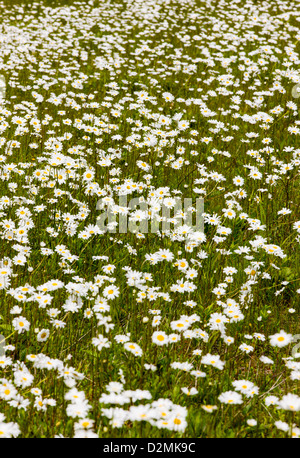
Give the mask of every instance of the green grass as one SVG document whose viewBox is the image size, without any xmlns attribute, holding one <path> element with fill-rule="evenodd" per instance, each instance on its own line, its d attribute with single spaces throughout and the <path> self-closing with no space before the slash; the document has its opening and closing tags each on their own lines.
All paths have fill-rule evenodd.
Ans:
<svg viewBox="0 0 300 458">
<path fill-rule="evenodd" d="M 299 359 L 294 350 L 299 334 L 299 259 L 300 221 L 299 198 L 299 99 L 292 96 L 292 89 L 299 80 L 299 19 L 295 2 L 251 2 L 255 11 L 240 3 L 184 1 L 110 2 L 76 2 L 62 1 L 41 3 L 1 2 L 0 73 L 6 80 L 5 98 L 0 107 L 0 230 L 1 242 L 0 271 L 0 332 L 5 339 L 5 356 L 0 364 L 0 435 L 26 437 L 76 437 L 94 434 L 102 438 L 160 438 L 299 437 Z M 120 193 L 127 191 L 129 199 L 142 197 L 149 205 L 154 193 L 156 197 L 204 198 L 206 240 L 190 250 L 188 237 L 175 238 L 172 226 L 170 232 L 146 233 L 142 239 L 135 233 L 96 233 L 100 198 L 111 197 L 117 206 Z M 257 387 L 255 394 L 243 393 L 239 405 L 219 401 L 220 394 L 237 390 L 232 383 L 243 379 Z M 188 279 L 178 264 L 182 261 L 195 271 L 191 290 L 175 291 L 174 285 Z M 155 331 L 179 336 L 179 341 L 160 346 L 151 339 Z M 123 384 L 123 398 L 105 398 L 112 381 Z M 168 249 L 174 258 L 151 264 L 146 256 Z M 141 350 L 136 356 L 114 337 L 123 335 Z M 103 301 L 109 307 L 99 308 L 109 284 L 117 286 L 118 296 Z M 271 337 L 283 330 L 289 335 L 284 346 L 271 345 Z M 177 321 L 189 320 L 189 329 L 197 332 L 190 338 L 174 326 Z M 225 364 L 219 369 L 201 361 L 208 353 Z M 216 313 L 229 318 L 222 329 L 212 324 Z M 94 343 L 100 333 L 110 345 L 99 350 Z M 226 301 L 237 305 L 234 319 L 225 306 Z M 68 398 L 73 387 L 80 391 L 81 401 Z M 186 370 L 171 367 L 174 362 L 193 365 Z M 133 417 L 137 405 L 146 406 L 140 416 Z M 196 388 L 196 394 L 189 396 L 180 388 Z M 131 271 L 141 280 L 130 281 L 125 274 Z M 190 125 L 182 130 L 175 114 Z M 294 395 L 291 401 L 278 404 L 285 395 Z M 122 408 L 111 418 L 107 408 Z M 248 353 L 239 348 L 243 343 L 253 347 Z M 235 211 L 233 219 L 223 214 L 229 208 Z M 20 315 L 24 328 L 20 329 L 14 320 Z M 261 356 L 272 358 L 273 364 L 262 363 Z M 164 92 L 170 92 L 175 100 L 165 101 Z M 50 334 L 43 341 L 38 337 L 41 330 Z M 268 396 L 276 396 L 275 405 L 268 405 Z M 153 326 L 154 316 L 161 315 L 160 324 Z M 208 405 L 217 407 L 210 413 L 202 407 Z M 205 372 L 206 377 L 197 377 L 193 371 Z M 145 162 L 150 170 L 143 170 L 139 161 Z M 40 363 L 35 363 L 31 355 L 39 355 Z M 111 274 L 102 268 L 113 264 Z M 46 282 L 59 282 L 58 289 Z M 235 182 L 240 176 L 243 180 L 241 187 Z M 164 409 L 155 404 L 164 399 Z M 228 346 L 226 336 L 235 340 Z M 193 300 L 194 308 L 184 304 Z M 254 427 L 246 420 L 256 420 Z M 234 268 L 232 275 L 225 269 Z"/>
</svg>

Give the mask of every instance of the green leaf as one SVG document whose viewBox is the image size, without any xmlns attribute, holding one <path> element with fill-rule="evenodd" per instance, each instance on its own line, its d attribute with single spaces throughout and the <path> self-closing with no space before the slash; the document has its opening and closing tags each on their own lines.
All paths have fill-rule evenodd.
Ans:
<svg viewBox="0 0 300 458">
<path fill-rule="evenodd" d="M 4 324 L 0 324 L 0 328 L 10 331 L 14 330 L 13 329 L 12 325 Z"/>
</svg>

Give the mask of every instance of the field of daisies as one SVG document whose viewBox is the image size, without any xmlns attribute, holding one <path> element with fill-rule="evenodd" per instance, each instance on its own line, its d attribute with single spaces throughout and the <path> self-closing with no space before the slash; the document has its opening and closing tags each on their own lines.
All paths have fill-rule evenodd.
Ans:
<svg viewBox="0 0 300 458">
<path fill-rule="evenodd" d="M 0 7 L 0 437 L 56 438 L 279 438 L 300 437 L 300 329 L 299 324 L 300 266 L 300 117 L 300 8 L 296 1 L 212 0 L 112 0 L 23 2 L 3 0 Z M 196 201 L 204 201 L 203 230 L 194 224 Z M 178 212 L 174 203 L 191 198 L 190 206 Z M 103 230 L 98 220 L 111 212 L 114 216 Z M 119 231 L 124 218 L 131 229 Z M 169 217 L 161 216 L 162 207 L 169 209 Z M 155 230 L 144 230 L 154 222 Z"/>
</svg>

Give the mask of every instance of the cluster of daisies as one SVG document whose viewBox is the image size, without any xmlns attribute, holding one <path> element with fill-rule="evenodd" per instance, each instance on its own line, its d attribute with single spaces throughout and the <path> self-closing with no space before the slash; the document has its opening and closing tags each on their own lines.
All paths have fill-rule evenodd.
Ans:
<svg viewBox="0 0 300 458">
<path fill-rule="evenodd" d="M 299 15 L 295 1 L 242 2 L 178 0 L 92 1 L 58 6 L 43 3 L 0 5 L 0 303 L 0 411 L 0 437 L 105 437 L 111 433 L 130 438 L 132 428 L 145 426 L 150 437 L 216 436 L 216 414 L 228 430 L 233 427 L 228 411 L 235 408 L 244 435 L 300 437 L 295 413 L 300 411 L 298 388 L 300 370 L 297 319 L 300 301 L 299 272 L 300 213 L 298 201 L 300 153 L 298 138 L 300 131 L 298 88 L 300 82 Z"/>
</svg>

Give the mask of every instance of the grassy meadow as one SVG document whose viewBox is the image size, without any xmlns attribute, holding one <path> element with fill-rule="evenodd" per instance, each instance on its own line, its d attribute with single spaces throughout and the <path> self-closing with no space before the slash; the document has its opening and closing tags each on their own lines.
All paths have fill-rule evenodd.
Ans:
<svg viewBox="0 0 300 458">
<path fill-rule="evenodd" d="M 299 325 L 300 281 L 300 117 L 300 8 L 296 1 L 102 0 L 21 2 L 4 0 L 0 4 L 0 437 L 41 438 L 143 438 L 300 438 L 300 329 Z M 204 200 L 203 231 L 193 224 L 197 198 Z M 192 199 L 192 205 L 177 212 L 174 202 Z M 110 211 L 114 217 L 103 230 L 98 221 Z M 128 231 L 118 231 L 124 218 L 128 223 Z M 156 231 L 148 229 L 156 221 Z"/>
</svg>

